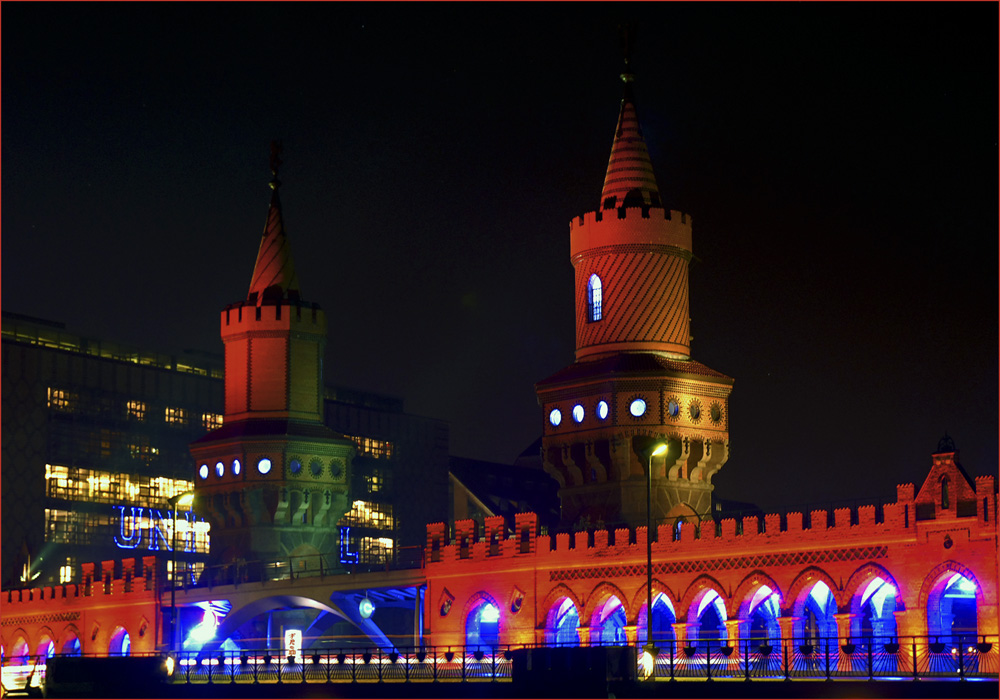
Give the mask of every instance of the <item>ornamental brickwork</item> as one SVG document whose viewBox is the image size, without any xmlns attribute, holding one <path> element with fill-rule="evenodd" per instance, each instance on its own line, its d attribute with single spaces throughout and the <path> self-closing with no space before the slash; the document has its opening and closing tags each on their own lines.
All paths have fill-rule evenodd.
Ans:
<svg viewBox="0 0 1000 700">
<path fill-rule="evenodd" d="M 940 494 L 920 511 L 913 483 L 897 487 L 897 502 L 883 505 L 880 514 L 874 505 L 741 519 L 659 526 L 652 553 L 653 595 L 664 594 L 677 619 L 673 627 L 679 641 L 698 628 L 705 596 L 721 600 L 730 645 L 749 629 L 751 610 L 764 586 L 777 596 L 777 625 L 786 636 L 806 635 L 809 601 L 818 583 L 828 588 L 837 609 L 830 611 L 832 635 L 857 638 L 862 632 L 864 596 L 878 578 L 895 592 L 895 610 L 886 616 L 895 620 L 895 636 L 945 634 L 934 602 L 957 573 L 975 587 L 976 634 L 997 635 L 997 514 L 994 477 L 979 477 L 971 485 L 956 463 L 954 453 L 934 454 L 932 468 L 919 493 L 935 488 L 942 478 L 965 484 L 960 501 L 942 502 Z M 500 612 L 498 627 L 499 644 L 552 644 L 555 611 L 570 600 L 580 619 L 576 632 L 581 645 L 589 642 L 612 595 L 622 604 L 629 641 L 643 641 L 646 616 L 646 531 L 645 527 L 539 535 L 534 513 L 517 515 L 515 533 L 505 534 L 502 518 L 488 518 L 481 534 L 473 521 L 457 521 L 453 538 L 444 523 L 429 525 L 425 556 L 428 587 L 424 624 L 430 644 L 465 645 L 470 622 L 484 600 L 494 601 Z"/>
</svg>

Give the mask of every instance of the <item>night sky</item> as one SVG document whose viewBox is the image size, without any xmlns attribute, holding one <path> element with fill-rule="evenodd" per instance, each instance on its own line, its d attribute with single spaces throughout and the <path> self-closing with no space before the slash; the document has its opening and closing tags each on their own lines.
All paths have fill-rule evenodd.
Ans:
<svg viewBox="0 0 1000 700">
<path fill-rule="evenodd" d="M 731 458 L 716 478 L 718 495 L 774 506 L 894 496 L 896 483 L 922 480 L 945 430 L 955 439 L 970 475 L 998 472 L 997 4 L 569 4 L 40 4 L 4 3 L 2 9 L 2 309 L 62 321 L 73 331 L 167 352 L 190 348 L 221 352 L 217 312 L 246 295 L 269 198 L 268 144 L 283 138 L 282 202 L 303 296 L 322 305 L 330 320 L 326 382 L 402 397 L 408 412 L 448 420 L 453 454 L 509 463 L 542 432 L 533 385 L 573 361 L 574 327 L 568 221 L 597 208 L 621 97 L 619 23 L 638 24 L 633 59 L 637 107 L 662 195 L 670 206 L 693 215 L 695 256 L 691 269 L 692 357 L 736 379 L 731 401 Z"/>
</svg>

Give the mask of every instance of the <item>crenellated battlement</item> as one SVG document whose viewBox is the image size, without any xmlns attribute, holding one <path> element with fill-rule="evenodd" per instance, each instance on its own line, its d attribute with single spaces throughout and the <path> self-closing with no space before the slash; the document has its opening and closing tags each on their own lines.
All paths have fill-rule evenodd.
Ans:
<svg viewBox="0 0 1000 700">
<path fill-rule="evenodd" d="M 260 305 L 247 301 L 236 302 L 228 305 L 221 311 L 221 326 L 223 337 L 254 331 L 266 331 L 293 330 L 300 332 L 326 334 L 326 321 L 325 314 L 317 303 L 305 302 L 294 300 L 283 299 L 281 300 L 266 300 Z"/>
<path fill-rule="evenodd" d="M 755 551 L 803 550 L 814 547 L 826 549 L 834 546 L 909 540 L 917 537 L 912 483 L 899 486 L 900 493 L 909 495 L 908 500 L 882 505 L 881 511 L 873 504 L 852 508 L 818 509 L 805 512 L 769 513 L 762 517 L 726 518 L 718 522 L 704 521 L 698 524 L 683 523 L 675 529 L 668 524 L 659 524 L 653 548 L 658 560 L 743 554 Z M 455 522 L 454 539 L 449 539 L 447 524 L 435 523 L 427 526 L 427 562 L 479 561 L 495 557 L 521 557 L 528 555 L 580 558 L 582 551 L 586 559 L 601 558 L 641 559 L 645 557 L 646 527 L 587 530 L 538 535 L 538 519 L 535 513 L 516 514 L 514 533 L 504 539 L 498 523 L 489 522 L 482 537 L 477 524 L 472 519 Z M 982 477 L 976 483 L 992 496 L 993 477 Z M 980 511 L 976 520 L 982 526 L 996 528 L 992 515 L 986 520 Z M 498 531 L 502 535 L 488 547 L 479 546 L 482 541 L 497 537 Z"/>
<path fill-rule="evenodd" d="M 591 212 L 575 218 L 570 223 L 571 258 L 575 260 L 579 256 L 617 246 L 629 246 L 634 249 L 649 248 L 677 249 L 678 253 L 685 252 L 689 255 L 692 250 L 692 218 L 681 212 L 661 208 L 643 207 Z"/>
<path fill-rule="evenodd" d="M 16 605 L 38 607 L 46 607 L 54 605 L 69 605 L 84 598 L 112 598 L 116 600 L 135 600 L 155 597 L 157 585 L 156 556 L 146 556 L 137 561 L 133 558 L 121 559 L 119 568 L 114 560 L 97 563 L 85 563 L 81 565 L 83 576 L 82 582 L 35 588 L 14 589 L 6 591 L 3 598 L 4 612 L 13 614 L 19 611 L 8 606 Z M 116 576 L 116 567 L 120 573 Z"/>
</svg>

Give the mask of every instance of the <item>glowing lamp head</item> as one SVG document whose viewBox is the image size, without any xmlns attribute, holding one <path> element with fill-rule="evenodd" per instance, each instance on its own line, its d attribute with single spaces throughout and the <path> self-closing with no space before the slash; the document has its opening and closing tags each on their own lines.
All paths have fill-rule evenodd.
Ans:
<svg viewBox="0 0 1000 700">
<path fill-rule="evenodd" d="M 360 602 L 358 607 L 359 613 L 363 619 L 369 619 L 373 613 L 375 609 L 374 603 L 369 598 L 365 597 Z"/>
<path fill-rule="evenodd" d="M 176 664 L 174 657 L 167 657 L 164 661 L 163 665 L 163 669 L 165 673 L 168 677 L 172 676 L 174 672 Z"/>
<path fill-rule="evenodd" d="M 665 453 L 668 448 L 668 444 L 660 442 L 656 445 L 650 454 L 653 456 L 658 456 Z"/>
<path fill-rule="evenodd" d="M 647 679 L 652 677 L 654 673 L 656 657 L 658 656 L 659 650 L 651 645 L 644 646 L 640 659 L 640 670 L 643 679 Z"/>
</svg>

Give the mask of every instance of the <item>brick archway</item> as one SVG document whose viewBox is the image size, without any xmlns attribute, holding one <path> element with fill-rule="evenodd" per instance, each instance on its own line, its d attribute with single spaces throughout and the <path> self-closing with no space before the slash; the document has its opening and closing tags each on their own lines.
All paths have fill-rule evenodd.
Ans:
<svg viewBox="0 0 1000 700">
<path fill-rule="evenodd" d="M 979 580 L 971 570 L 953 560 L 947 560 L 935 567 L 924 577 L 918 597 L 917 609 L 925 611 L 932 592 L 939 586 L 940 580 L 946 573 L 950 572 L 960 574 L 976 584 L 976 602 L 978 608 L 982 603 L 982 586 Z"/>
<path fill-rule="evenodd" d="M 725 589 L 719 581 L 713 577 L 703 573 L 695 579 L 687 588 L 676 611 L 677 621 L 686 623 L 698 621 L 691 619 L 692 613 L 703 594 L 710 590 L 715 591 L 722 600 L 725 608 L 728 612 L 729 606 L 729 597 L 725 594 Z"/>
<path fill-rule="evenodd" d="M 552 618 L 557 608 L 557 603 L 566 598 L 570 599 L 573 604 L 576 608 L 578 615 L 582 617 L 583 604 L 581 600 L 573 590 L 564 584 L 560 583 L 551 589 L 542 602 L 538 609 L 541 620 L 540 624 L 544 630 L 549 630 L 554 622 Z"/>
<path fill-rule="evenodd" d="M 598 607 L 604 604 L 611 596 L 615 596 L 622 605 L 625 610 L 626 620 L 633 619 L 629 598 L 615 585 L 608 582 L 602 582 L 593 588 L 589 594 L 583 609 L 578 608 L 581 622 L 585 621 L 589 626 Z"/>
<path fill-rule="evenodd" d="M 771 589 L 773 593 L 777 593 L 781 599 L 781 609 L 785 607 L 785 600 L 780 588 L 770 575 L 758 569 L 745 576 L 738 585 L 727 608 L 727 614 L 730 619 L 738 619 L 743 620 L 749 617 L 750 613 L 749 605 L 756 590 L 762 586 L 766 586 Z"/>
<path fill-rule="evenodd" d="M 464 631 L 468 623 L 468 617 L 484 603 L 492 605 L 502 612 L 503 609 L 491 594 L 483 590 L 479 590 L 468 599 L 463 609 L 461 620 Z M 500 620 L 504 620 L 502 614 Z"/>
<path fill-rule="evenodd" d="M 630 624 L 640 624 L 640 617 L 643 615 L 647 601 L 646 586 L 644 582 L 632 600 L 630 608 L 634 613 L 634 618 L 629 618 Z M 654 577 L 653 582 L 653 593 L 654 607 L 657 596 L 662 593 L 667 599 L 676 616 L 680 601 L 679 597 L 667 586 L 660 580 Z"/>
<path fill-rule="evenodd" d="M 57 653 L 66 653 L 66 644 L 72 639 L 78 639 L 80 646 L 80 654 L 85 653 L 84 645 L 84 641 L 76 625 L 70 623 L 64 627 L 58 639 L 57 643 L 60 651 Z"/>
<path fill-rule="evenodd" d="M 905 610 L 904 596 L 901 587 L 891 573 L 879 564 L 872 562 L 868 562 L 857 569 L 851 576 L 844 589 L 845 606 L 849 605 L 849 612 L 859 616 L 861 612 L 862 601 L 861 597 L 867 584 L 875 577 L 879 577 L 894 587 L 897 593 L 896 600 L 896 610 L 901 611 Z"/>
<path fill-rule="evenodd" d="M 821 580 L 830 589 L 839 612 L 843 606 L 842 600 L 843 593 L 830 574 L 820 567 L 810 566 L 798 574 L 789 587 L 786 596 L 783 601 L 782 615 L 800 617 L 802 614 L 808 589 Z"/>
</svg>

